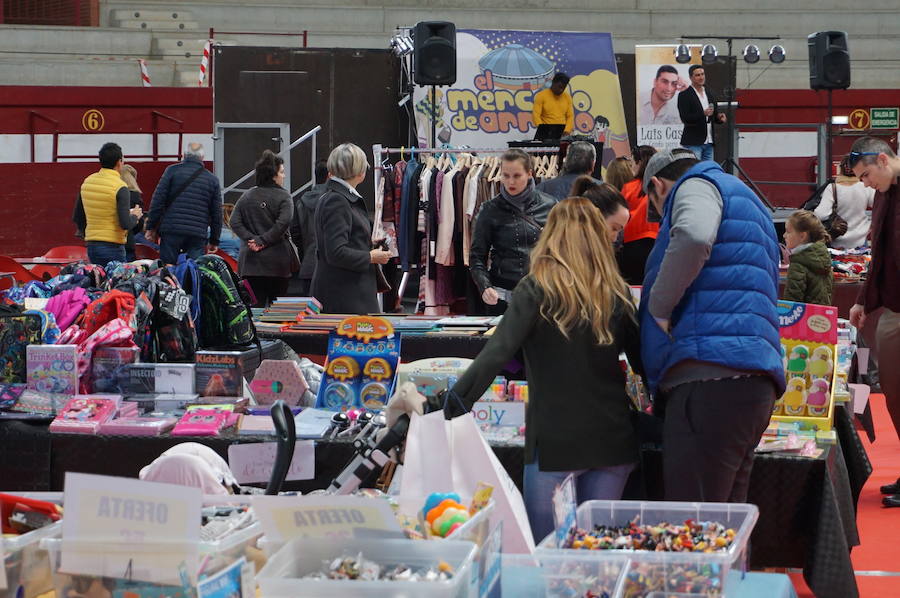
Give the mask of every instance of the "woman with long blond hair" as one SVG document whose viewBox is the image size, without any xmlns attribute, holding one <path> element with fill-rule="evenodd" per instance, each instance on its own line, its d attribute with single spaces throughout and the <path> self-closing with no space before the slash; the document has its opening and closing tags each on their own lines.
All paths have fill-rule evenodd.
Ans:
<svg viewBox="0 0 900 598">
<path fill-rule="evenodd" d="M 506 314 L 483 350 L 446 396 L 445 411 L 449 417 L 467 411 L 489 386 L 496 375 L 520 348 L 524 351 L 529 388 L 529 405 L 526 415 L 524 498 L 535 540 L 539 541 L 554 529 L 551 500 L 554 487 L 570 473 L 575 473 L 578 502 L 591 499 L 620 499 L 627 478 L 638 459 L 638 444 L 630 416 L 624 376 L 618 357 L 624 350 L 633 366 L 640 372 L 639 335 L 630 291 L 618 271 L 603 215 L 587 198 L 573 197 L 561 201 L 550 211 L 547 223 L 531 255 L 530 271 L 514 289 Z"/>
<path fill-rule="evenodd" d="M 130 197 L 129 209 L 139 206 L 143 209 L 142 193 L 137 181 L 137 171 L 131 164 L 123 164 L 120 176 L 129 189 Z M 136 226 L 128 231 L 127 234 L 125 247 L 126 251 L 126 261 L 130 262 L 136 259 L 135 249 L 136 235 L 141 234 L 144 229 L 145 221 L 146 217 L 142 215 L 138 220 Z"/>
</svg>

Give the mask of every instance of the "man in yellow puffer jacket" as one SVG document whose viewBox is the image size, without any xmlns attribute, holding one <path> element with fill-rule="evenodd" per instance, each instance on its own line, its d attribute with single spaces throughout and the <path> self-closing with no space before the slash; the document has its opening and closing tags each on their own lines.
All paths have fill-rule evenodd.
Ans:
<svg viewBox="0 0 900 598">
<path fill-rule="evenodd" d="M 124 262 L 127 231 L 135 226 L 143 213 L 140 205 L 130 209 L 130 193 L 120 174 L 124 161 L 122 150 L 118 144 L 109 142 L 104 144 L 99 151 L 100 170 L 86 178 L 82 184 L 73 215 L 73 219 L 80 235 L 85 239 L 90 262 L 106 268 L 108 263 L 114 261 Z"/>
</svg>

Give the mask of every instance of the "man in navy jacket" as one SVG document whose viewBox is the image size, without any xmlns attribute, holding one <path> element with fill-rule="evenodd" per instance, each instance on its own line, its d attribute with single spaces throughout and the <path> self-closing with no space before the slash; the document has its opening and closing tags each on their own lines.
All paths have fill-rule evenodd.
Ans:
<svg viewBox="0 0 900 598">
<path fill-rule="evenodd" d="M 153 195 L 145 236 L 152 241 L 159 239 L 161 260 L 168 264 L 176 264 L 179 254 L 184 253 L 194 260 L 206 252 L 213 253 L 218 247 L 222 224 L 222 197 L 220 185 L 217 177 L 204 168 L 203 161 L 203 146 L 199 143 L 187 143 L 182 161 L 167 168 L 157 186 Z"/>
</svg>

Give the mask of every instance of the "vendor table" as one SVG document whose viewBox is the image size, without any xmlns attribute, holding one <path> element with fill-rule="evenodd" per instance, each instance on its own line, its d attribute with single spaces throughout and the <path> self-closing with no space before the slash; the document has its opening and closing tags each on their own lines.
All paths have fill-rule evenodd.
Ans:
<svg viewBox="0 0 900 598">
<path fill-rule="evenodd" d="M 850 558 L 850 548 L 859 544 L 855 515 L 856 499 L 871 470 L 867 457 L 846 410 L 839 406 L 834 419 L 840 442 L 815 459 L 775 454 L 760 454 L 755 457 L 748 499 L 760 508 L 760 517 L 751 539 L 751 567 L 802 567 L 807 582 L 818 598 L 851 598 L 858 596 Z M 195 441 L 210 446 L 226 459 L 228 446 L 234 443 L 273 441 L 274 437 L 226 435 L 211 438 L 98 436 L 48 433 L 47 424 L 34 424 L 17 421 L 1 421 L 0 429 L 0 490 L 58 491 L 63 489 L 64 475 L 68 471 L 132 477 L 167 448 L 184 441 Z M 349 441 L 319 441 L 316 447 L 315 480 L 289 482 L 285 488 L 305 492 L 326 487 L 350 460 L 354 452 Z M 647 479 L 647 496 L 625 496 L 629 498 L 662 498 L 660 449 L 645 449 L 643 461 Z M 523 449 L 519 446 L 493 446 L 495 453 L 520 489 L 523 475 Z"/>
</svg>

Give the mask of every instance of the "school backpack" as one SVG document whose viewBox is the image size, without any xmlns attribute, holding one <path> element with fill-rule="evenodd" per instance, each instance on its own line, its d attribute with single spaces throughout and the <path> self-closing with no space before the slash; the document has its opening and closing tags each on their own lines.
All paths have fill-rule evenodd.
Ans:
<svg viewBox="0 0 900 598">
<path fill-rule="evenodd" d="M 105 269 L 98 265 L 85 262 L 78 262 L 64 266 L 60 271 L 61 275 L 71 274 L 89 277 L 91 287 L 102 288 L 107 277 Z"/>
<path fill-rule="evenodd" d="M 45 307 L 46 310 L 54 314 L 57 323 L 60 329 L 65 330 L 78 319 L 90 302 L 90 300 L 84 288 L 78 287 L 58 293 L 50 298 Z"/>
<path fill-rule="evenodd" d="M 152 314 L 142 342 L 138 344 L 141 350 L 141 362 L 194 362 L 198 344 L 197 334 L 189 308 L 190 298 L 171 275 L 165 270 L 161 270 L 155 276 L 155 292 L 152 298 Z"/>
<path fill-rule="evenodd" d="M 33 313 L 26 313 L 16 306 L 0 306 L 0 382 L 7 383 L 21 383 L 26 381 L 26 345 L 31 344 L 41 344 L 43 323 L 40 315 Z"/>
<path fill-rule="evenodd" d="M 28 309 L 22 313 L 37 315 L 41 321 L 41 344 L 57 344 L 61 331 L 59 326 L 53 313 L 43 309 Z"/>
<path fill-rule="evenodd" d="M 178 258 L 176 265 L 169 267 L 181 287 L 190 297 L 190 313 L 195 325 L 199 337 L 202 338 L 202 333 L 203 321 L 201 317 L 202 306 L 201 305 L 202 287 L 198 265 L 194 260 L 190 258 L 185 254 L 181 254 Z"/>
<path fill-rule="evenodd" d="M 201 324 L 199 328 L 200 346 L 209 349 L 241 348 L 251 344 L 260 345 L 249 307 L 249 301 L 241 281 L 221 257 L 214 255 L 204 255 L 197 259 L 197 267 L 200 275 L 201 301 Z"/>
<path fill-rule="evenodd" d="M 83 319 L 83 326 L 88 335 L 92 334 L 106 323 L 117 318 L 121 319 L 134 330 L 135 310 L 135 298 L 128 293 L 118 290 L 113 290 L 104 293 L 85 308 Z"/>
</svg>

